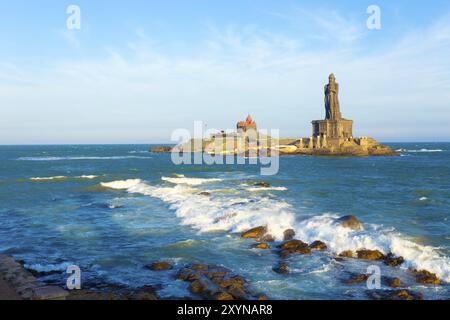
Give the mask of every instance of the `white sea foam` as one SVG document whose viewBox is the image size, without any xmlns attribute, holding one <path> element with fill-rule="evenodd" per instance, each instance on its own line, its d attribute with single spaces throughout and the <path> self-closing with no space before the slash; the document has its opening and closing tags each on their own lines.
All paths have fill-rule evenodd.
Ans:
<svg viewBox="0 0 450 320">
<path fill-rule="evenodd" d="M 424 148 L 416 150 L 410 150 L 401 148 L 401 149 L 396 150 L 397 152 L 401 152 L 418 153 L 436 152 L 443 152 L 443 150 L 441 149 L 426 149 Z"/>
<path fill-rule="evenodd" d="M 50 177 L 33 177 L 29 179 L 35 181 L 39 181 L 56 180 L 67 179 L 67 177 L 65 176 L 54 176 Z"/>
<path fill-rule="evenodd" d="M 161 180 L 169 182 L 175 184 L 182 184 L 194 186 L 199 185 L 206 183 L 220 182 L 223 179 L 211 178 L 208 179 L 204 178 L 188 178 L 183 176 L 181 177 L 175 177 L 177 178 L 169 177 L 162 177 Z"/>
<path fill-rule="evenodd" d="M 45 181 L 54 180 L 73 179 L 94 179 L 98 177 L 99 176 L 93 175 L 84 175 L 80 176 L 71 177 L 65 176 L 61 176 L 43 177 L 34 177 L 30 178 L 30 180 L 35 181 Z"/>
<path fill-rule="evenodd" d="M 104 157 L 96 156 L 83 156 L 55 157 L 51 157 L 45 156 L 47 157 L 21 157 L 16 159 L 16 160 L 23 161 L 57 161 L 78 160 L 112 160 L 133 159 L 151 159 L 151 157 L 137 156 L 102 156 Z"/>
<path fill-rule="evenodd" d="M 246 189 L 247 190 L 251 192 L 269 191 L 284 191 L 289 190 L 285 187 L 251 187 Z"/>
<path fill-rule="evenodd" d="M 415 243 L 398 234 L 392 229 L 384 229 L 380 226 L 365 224 L 365 231 L 354 231 L 335 224 L 336 215 L 322 215 L 298 221 L 292 206 L 284 201 L 271 199 L 267 197 L 257 197 L 253 199 L 236 197 L 224 196 L 205 197 L 197 194 L 199 190 L 187 184 L 178 184 L 173 187 L 151 186 L 139 179 L 117 181 L 101 184 L 106 187 L 125 190 L 131 193 L 138 193 L 158 198 L 170 204 L 184 225 L 189 225 L 201 232 L 218 231 L 242 232 L 250 228 L 263 225 L 267 226 L 268 232 L 279 240 L 283 238 L 283 231 L 290 228 L 295 230 L 297 238 L 309 243 L 318 240 L 324 241 L 332 252 L 337 254 L 345 250 L 376 249 L 386 254 L 390 252 L 405 258 L 404 268 L 425 269 L 435 273 L 445 281 L 450 282 L 450 258 L 440 255 L 436 248 Z"/>
<path fill-rule="evenodd" d="M 45 272 L 62 271 L 66 271 L 66 269 L 70 266 L 74 264 L 70 262 L 62 262 L 64 263 L 56 264 L 38 264 L 40 263 L 34 264 L 26 264 L 25 267 L 32 270 L 39 272 Z"/>
<path fill-rule="evenodd" d="M 425 201 L 429 199 L 426 197 L 422 197 L 418 200 L 421 201 Z"/>
</svg>

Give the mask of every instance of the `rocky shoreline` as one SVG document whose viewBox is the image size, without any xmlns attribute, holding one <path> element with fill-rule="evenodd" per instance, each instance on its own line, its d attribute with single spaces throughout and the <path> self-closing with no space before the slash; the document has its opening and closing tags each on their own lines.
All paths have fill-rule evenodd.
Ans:
<svg viewBox="0 0 450 320">
<path fill-rule="evenodd" d="M 13 257 L 0 254 L 0 297 L 5 299 L 22 300 L 158 300 L 157 290 L 152 286 L 146 286 L 138 288 L 130 288 L 118 285 L 103 283 L 83 283 L 83 290 L 68 290 L 61 286 L 47 283 L 38 279 L 46 274 L 24 268 L 24 262 L 16 261 Z M 268 296 L 262 292 L 255 292 L 248 281 L 231 270 L 221 265 L 215 265 L 196 262 L 182 265 L 176 265 L 168 261 L 155 261 L 143 267 L 143 272 L 167 272 L 177 268 L 173 281 L 182 281 L 188 283 L 186 297 L 173 297 L 168 299 L 238 300 L 269 300 Z M 285 229 L 283 241 L 276 241 L 274 237 L 269 234 L 266 226 L 257 226 L 238 235 L 243 238 L 253 242 L 249 245 L 249 249 L 262 250 L 269 250 L 279 257 L 278 262 L 272 267 L 272 271 L 283 276 L 288 276 L 290 272 L 289 265 L 289 258 L 296 255 L 310 256 L 320 252 L 325 252 L 329 250 L 327 244 L 318 239 L 308 244 L 297 238 L 294 229 Z M 351 286 L 360 285 L 368 299 L 407 300 L 421 300 L 426 298 L 420 293 L 409 289 L 412 285 L 417 284 L 425 286 L 437 286 L 443 284 L 436 274 L 426 270 L 416 270 L 406 269 L 414 283 L 404 283 L 400 278 L 381 276 L 382 289 L 367 290 L 366 283 L 370 275 L 351 271 L 342 271 L 341 283 Z M 384 264 L 387 268 L 397 268 L 405 262 L 404 258 L 390 253 L 385 254 L 377 250 L 361 248 L 355 252 L 351 251 L 345 251 L 335 254 L 328 252 L 335 261 L 340 262 L 350 261 L 354 259 Z M 345 216 L 335 220 L 336 225 L 353 230 L 363 230 L 363 224 L 354 216 Z"/>
</svg>

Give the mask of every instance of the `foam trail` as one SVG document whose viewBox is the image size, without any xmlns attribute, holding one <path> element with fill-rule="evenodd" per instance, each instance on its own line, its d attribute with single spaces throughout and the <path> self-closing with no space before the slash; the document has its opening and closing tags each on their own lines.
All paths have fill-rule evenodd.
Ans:
<svg viewBox="0 0 450 320">
<path fill-rule="evenodd" d="M 175 184 L 184 184 L 193 186 L 200 185 L 206 183 L 220 182 L 223 179 L 212 178 L 208 179 L 202 178 L 189 178 L 182 176 L 180 177 L 173 178 L 169 177 L 162 177 L 161 180 L 169 182 Z"/>
<path fill-rule="evenodd" d="M 284 201 L 274 200 L 267 197 L 258 197 L 253 199 L 236 197 L 214 195 L 208 198 L 197 194 L 199 190 L 187 184 L 179 184 L 173 187 L 167 187 L 151 186 L 139 179 L 116 181 L 100 184 L 105 187 L 125 190 L 131 193 L 138 193 L 158 198 L 170 204 L 184 225 L 188 225 L 202 232 L 219 231 L 241 232 L 253 227 L 264 225 L 277 240 L 282 240 L 284 231 L 291 228 L 295 230 L 297 238 L 309 243 L 318 240 L 324 241 L 332 252 L 336 254 L 346 250 L 356 251 L 363 248 L 373 250 L 377 249 L 386 254 L 390 252 L 405 258 L 405 263 L 401 266 L 406 268 L 425 269 L 435 273 L 444 281 L 450 282 L 450 261 L 448 257 L 441 256 L 435 248 L 417 244 L 390 230 L 380 230 L 379 226 L 365 224 L 365 231 L 354 231 L 335 224 L 337 216 L 327 215 L 322 215 L 298 221 L 291 205 Z"/>
<path fill-rule="evenodd" d="M 62 157 L 51 157 L 48 156 L 44 157 L 21 157 L 16 159 L 16 160 L 21 161 L 57 161 L 78 160 L 112 160 L 133 159 L 151 159 L 151 157 L 137 156 L 106 156 L 102 157 L 98 156 L 84 156 Z"/>
</svg>

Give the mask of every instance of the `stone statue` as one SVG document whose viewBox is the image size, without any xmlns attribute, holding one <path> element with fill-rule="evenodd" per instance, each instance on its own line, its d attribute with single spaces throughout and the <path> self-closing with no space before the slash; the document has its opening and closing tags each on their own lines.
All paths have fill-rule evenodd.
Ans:
<svg viewBox="0 0 450 320">
<path fill-rule="evenodd" d="M 339 92 L 339 84 L 335 82 L 335 78 L 334 74 L 329 74 L 329 83 L 325 87 L 325 103 L 326 115 L 325 119 L 330 120 L 336 120 L 342 118 L 340 108 L 338 96 Z"/>
</svg>

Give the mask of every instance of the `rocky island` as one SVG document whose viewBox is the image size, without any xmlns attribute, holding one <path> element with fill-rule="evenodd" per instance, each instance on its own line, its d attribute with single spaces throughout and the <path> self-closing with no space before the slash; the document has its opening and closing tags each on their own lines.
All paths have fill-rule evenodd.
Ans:
<svg viewBox="0 0 450 320">
<path fill-rule="evenodd" d="M 222 131 L 200 141 L 193 139 L 187 143 L 173 147 L 156 147 L 151 149 L 152 152 L 177 152 L 184 153 L 205 152 L 210 154 L 233 155 L 248 155 L 252 150 L 258 155 L 263 153 L 269 155 L 275 151 L 280 155 L 309 155 L 332 156 L 399 156 L 397 152 L 369 137 L 353 137 L 353 121 L 342 117 L 339 100 L 339 85 L 336 81 L 334 74 L 330 74 L 328 83 L 324 87 L 325 103 L 325 119 L 312 121 L 312 136 L 300 138 L 273 138 L 257 131 L 257 125 L 250 115 L 244 120 L 237 123 L 236 132 L 228 133 Z M 253 137 L 257 141 L 253 145 L 247 142 Z"/>
</svg>

